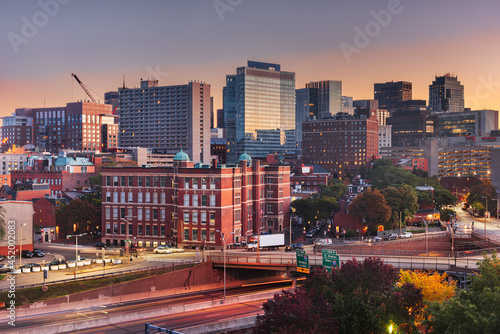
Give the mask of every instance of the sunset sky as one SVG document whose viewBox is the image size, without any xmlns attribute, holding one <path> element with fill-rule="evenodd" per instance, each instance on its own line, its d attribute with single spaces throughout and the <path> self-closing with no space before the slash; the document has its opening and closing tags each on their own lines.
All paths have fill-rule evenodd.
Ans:
<svg viewBox="0 0 500 334">
<path fill-rule="evenodd" d="M 10 115 L 17 107 L 63 106 L 67 103 L 85 98 L 84 92 L 71 77 L 72 72 L 100 96 L 121 86 L 124 75 L 128 87 L 138 86 L 141 78 L 156 77 L 161 85 L 184 84 L 191 80 L 199 80 L 210 84 L 216 108 L 222 108 L 222 88 L 225 82 L 225 75 L 235 73 L 236 67 L 246 65 L 247 59 L 280 63 L 282 70 L 296 72 L 296 88 L 303 88 L 307 82 L 322 80 L 342 80 L 343 94 L 358 99 L 373 99 L 373 83 L 389 81 L 409 81 L 413 83 L 413 99 L 428 99 L 428 88 L 435 76 L 449 72 L 457 76 L 465 88 L 465 105 L 474 109 L 500 109 L 500 1 L 496 0 L 399 0 L 360 0 L 356 1 L 324 0 L 187 0 L 180 1 L 74 0 L 0 1 L 0 116 Z M 341 48 L 349 48 L 352 52 L 347 56 Z"/>
</svg>

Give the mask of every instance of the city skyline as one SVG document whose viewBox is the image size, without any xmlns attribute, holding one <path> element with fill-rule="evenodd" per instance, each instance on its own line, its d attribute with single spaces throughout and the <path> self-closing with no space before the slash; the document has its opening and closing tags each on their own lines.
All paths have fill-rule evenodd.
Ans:
<svg viewBox="0 0 500 334">
<path fill-rule="evenodd" d="M 123 76 L 128 87 L 134 88 L 140 79 L 156 78 L 161 86 L 181 84 L 191 80 L 198 80 L 211 84 L 215 110 L 222 107 L 222 88 L 225 84 L 225 75 L 246 64 L 247 60 L 264 61 L 281 64 L 282 70 L 296 73 L 296 89 L 303 88 L 307 82 L 326 80 L 342 80 L 343 94 L 358 99 L 373 99 L 373 83 L 392 81 L 408 81 L 413 83 L 413 98 L 429 100 L 428 89 L 435 77 L 449 72 L 457 76 L 465 89 L 465 106 L 474 109 L 500 109 L 500 69 L 495 65 L 500 45 L 492 42 L 500 37 L 500 23 L 496 18 L 500 3 L 490 0 L 471 3 L 465 1 L 441 2 L 400 0 L 370 1 L 337 4 L 318 1 L 258 1 L 226 0 L 179 2 L 81 2 L 62 0 L 44 0 L 0 3 L 1 29 L 0 52 L 4 66 L 0 67 L 1 116 L 11 115 L 17 107 L 52 107 L 87 98 L 70 73 L 75 73 L 95 92 L 94 96 L 102 102 L 105 91 L 115 91 L 123 85 Z"/>
</svg>

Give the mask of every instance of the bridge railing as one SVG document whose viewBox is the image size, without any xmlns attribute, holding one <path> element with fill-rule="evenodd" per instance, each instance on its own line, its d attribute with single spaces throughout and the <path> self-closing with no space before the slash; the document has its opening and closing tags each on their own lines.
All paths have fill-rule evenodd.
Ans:
<svg viewBox="0 0 500 334">
<path fill-rule="evenodd" d="M 381 259 L 386 263 L 393 265 L 395 268 L 415 270 L 431 270 L 444 271 L 459 268 L 475 270 L 477 266 L 478 259 L 472 258 L 433 257 L 410 257 L 388 256 Z M 239 263 L 273 265 L 296 265 L 296 258 L 295 254 L 260 255 L 258 259 L 256 254 L 251 255 L 239 254 L 230 254 L 226 256 L 226 263 L 229 264 Z M 322 259 L 321 255 L 309 254 L 309 266 L 322 266 Z M 340 254 L 340 262 L 355 258 L 357 261 L 362 261 L 366 258 L 372 257 L 362 255 L 352 256 Z M 211 255 L 209 259 L 215 262 L 223 263 L 224 259 L 223 255 Z"/>
</svg>

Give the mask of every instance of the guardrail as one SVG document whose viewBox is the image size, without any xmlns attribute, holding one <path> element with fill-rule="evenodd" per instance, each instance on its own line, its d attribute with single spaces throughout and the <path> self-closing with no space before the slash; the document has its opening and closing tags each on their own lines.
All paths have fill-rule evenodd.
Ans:
<svg viewBox="0 0 500 334">
<path fill-rule="evenodd" d="M 178 263 L 167 264 L 158 266 L 154 266 L 150 267 L 133 269 L 116 272 L 104 273 L 75 278 L 46 282 L 45 286 L 69 282 L 82 281 L 99 278 L 119 276 L 136 272 L 141 272 L 150 270 L 165 269 L 171 267 L 174 271 L 176 266 L 181 267 L 188 264 L 194 264 L 202 262 L 201 260 L 192 260 L 188 261 L 185 261 Z M 21 289 L 35 287 L 43 286 L 43 283 L 37 283 L 21 286 L 16 286 L 16 289 Z M 9 287 L 4 289 L 0 289 L 0 292 L 9 291 Z"/>
<path fill-rule="evenodd" d="M 392 265 L 396 268 L 415 270 L 430 270 L 445 271 L 457 268 L 470 269 L 477 269 L 477 265 L 478 259 L 467 258 L 439 257 L 409 257 L 389 256 L 381 259 L 386 263 Z M 226 263 L 255 263 L 276 265 L 281 264 L 296 265 L 296 259 L 295 255 L 268 256 L 264 255 L 259 256 L 259 262 L 256 256 L 234 255 L 226 255 Z M 322 266 L 322 258 L 321 254 L 317 255 L 309 254 L 309 266 Z M 355 258 L 359 261 L 363 261 L 364 259 L 373 256 L 347 256 L 339 253 L 341 262 L 350 259 Z M 211 255 L 208 259 L 221 263 L 224 261 L 223 255 Z"/>
</svg>

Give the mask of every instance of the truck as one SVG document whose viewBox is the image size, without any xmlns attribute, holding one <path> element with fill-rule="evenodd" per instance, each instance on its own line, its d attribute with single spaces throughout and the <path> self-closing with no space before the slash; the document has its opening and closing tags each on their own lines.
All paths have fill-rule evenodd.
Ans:
<svg viewBox="0 0 500 334">
<path fill-rule="evenodd" d="M 246 248 L 247 251 L 256 251 L 259 243 L 260 243 L 260 249 L 272 250 L 276 250 L 285 245 L 285 241 L 284 234 L 269 234 L 263 235 L 255 236 L 251 242 L 247 243 Z"/>
</svg>

